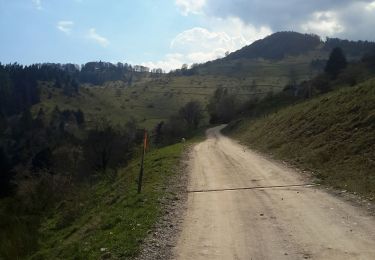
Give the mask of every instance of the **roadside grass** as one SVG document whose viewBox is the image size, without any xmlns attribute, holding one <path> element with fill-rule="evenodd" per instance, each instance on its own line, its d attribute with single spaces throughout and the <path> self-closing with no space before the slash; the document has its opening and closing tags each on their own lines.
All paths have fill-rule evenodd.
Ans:
<svg viewBox="0 0 375 260">
<path fill-rule="evenodd" d="M 264 118 L 256 119 L 243 118 L 229 125 L 225 132 L 249 146 L 266 153 L 270 153 L 277 158 L 291 162 L 297 166 L 312 172 L 325 184 L 369 196 L 375 196 L 375 78 L 353 87 L 342 88 L 327 94 L 280 110 Z"/>
<path fill-rule="evenodd" d="M 137 179 L 139 171 L 139 158 L 134 159 L 127 167 L 119 171 L 114 180 L 106 180 L 80 190 L 77 194 L 68 198 L 55 208 L 54 213 L 42 221 L 40 229 L 39 250 L 29 259 L 98 259 L 103 256 L 118 258 L 129 258 L 137 255 L 140 245 L 157 220 L 161 213 L 160 199 L 165 196 L 174 197 L 172 193 L 168 192 L 168 180 L 177 174 L 181 174 L 179 167 L 179 161 L 184 148 L 187 144 L 177 144 L 163 148 L 154 150 L 146 154 L 143 188 L 141 194 L 137 195 Z"/>
</svg>

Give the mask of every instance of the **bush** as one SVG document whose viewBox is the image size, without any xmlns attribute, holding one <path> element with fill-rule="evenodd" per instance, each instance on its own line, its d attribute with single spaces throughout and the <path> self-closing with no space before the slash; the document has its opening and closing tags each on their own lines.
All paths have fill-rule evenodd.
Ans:
<svg viewBox="0 0 375 260">
<path fill-rule="evenodd" d="M 167 122 L 162 121 L 156 125 L 153 131 L 153 141 L 155 145 L 159 146 L 171 144 L 178 142 L 183 138 L 191 136 L 198 128 L 200 124 L 204 117 L 203 109 L 200 103 L 196 101 L 189 101 L 185 106 L 181 107 L 178 113 L 171 116 Z"/>
<path fill-rule="evenodd" d="M 137 132 L 137 127 L 134 121 L 129 121 L 126 125 L 124 130 L 120 127 L 115 128 L 107 119 L 101 118 L 96 122 L 96 126 L 88 132 L 88 136 L 84 146 L 84 152 L 86 161 L 93 169 L 105 172 L 109 168 L 116 168 L 120 165 L 127 162 L 131 157 L 133 148 L 139 139 Z"/>
<path fill-rule="evenodd" d="M 190 101 L 178 111 L 180 116 L 185 122 L 187 126 L 190 130 L 194 130 L 197 129 L 200 123 L 204 116 L 203 113 L 203 109 L 200 103 L 196 101 Z"/>
</svg>

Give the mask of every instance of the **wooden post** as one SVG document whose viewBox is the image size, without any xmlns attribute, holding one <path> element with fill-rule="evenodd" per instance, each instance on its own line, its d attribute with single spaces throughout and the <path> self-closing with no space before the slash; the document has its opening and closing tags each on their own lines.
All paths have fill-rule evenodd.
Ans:
<svg viewBox="0 0 375 260">
<path fill-rule="evenodd" d="M 144 133 L 144 138 L 142 150 L 141 163 L 140 171 L 139 175 L 138 184 L 138 194 L 140 194 L 142 189 L 142 183 L 144 168 L 144 159 L 146 151 L 147 145 L 147 131 L 145 128 Z"/>
</svg>

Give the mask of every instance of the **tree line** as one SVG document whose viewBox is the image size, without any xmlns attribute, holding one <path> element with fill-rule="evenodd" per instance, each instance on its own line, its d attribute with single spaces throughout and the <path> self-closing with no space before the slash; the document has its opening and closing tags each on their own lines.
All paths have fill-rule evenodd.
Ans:
<svg viewBox="0 0 375 260">
<path fill-rule="evenodd" d="M 155 69 L 151 69 L 145 66 L 139 65 L 135 65 L 133 66 L 129 64 L 119 62 L 115 64 L 108 62 L 98 61 L 100 62 L 89 62 L 80 66 L 73 64 L 45 64 L 45 66 L 49 66 L 55 68 L 57 68 L 67 73 L 79 83 L 87 83 L 97 85 L 101 85 L 108 81 L 115 81 L 120 80 L 128 83 L 128 85 L 131 85 L 133 80 L 134 75 L 139 74 L 146 74 L 150 73 L 154 75 L 158 75 L 164 73 L 162 69 L 159 68 Z"/>
</svg>

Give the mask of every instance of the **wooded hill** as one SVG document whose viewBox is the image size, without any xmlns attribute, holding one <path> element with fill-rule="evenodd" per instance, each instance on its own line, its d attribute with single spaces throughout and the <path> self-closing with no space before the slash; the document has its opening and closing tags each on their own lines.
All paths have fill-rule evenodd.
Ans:
<svg viewBox="0 0 375 260">
<path fill-rule="evenodd" d="M 365 53 L 375 48 L 375 43 L 366 41 L 355 41 L 343 40 L 336 38 L 327 38 L 324 42 L 319 36 L 312 34 L 303 34 L 295 32 L 278 32 L 260 40 L 254 42 L 254 43 L 228 55 L 224 60 L 247 59 L 254 59 L 259 58 L 275 60 L 283 59 L 288 56 L 294 56 L 303 55 L 311 51 L 318 50 L 322 51 L 322 55 L 325 52 L 330 53 L 334 47 L 340 47 L 351 58 L 360 58 Z"/>
<path fill-rule="evenodd" d="M 290 74 L 290 70 L 294 70 L 301 78 L 305 75 L 312 76 L 323 69 L 329 54 L 335 47 L 339 47 L 346 53 L 348 60 L 359 60 L 365 53 L 372 52 L 375 48 L 375 43 L 366 41 L 355 41 L 343 40 L 336 38 L 327 38 L 324 42 L 319 36 L 311 34 L 303 34 L 295 32 L 277 32 L 263 39 L 257 41 L 237 51 L 230 53 L 226 57 L 195 66 L 192 73 L 205 74 L 216 74 L 220 73 L 235 74 L 240 74 L 245 71 L 254 75 L 258 75 L 258 71 L 269 66 L 273 67 L 277 64 L 281 67 L 285 65 L 284 76 Z M 272 61 L 271 65 L 264 61 Z M 270 74 L 267 76 L 275 77 L 275 75 Z M 277 76 L 278 71 L 275 70 Z"/>
</svg>

